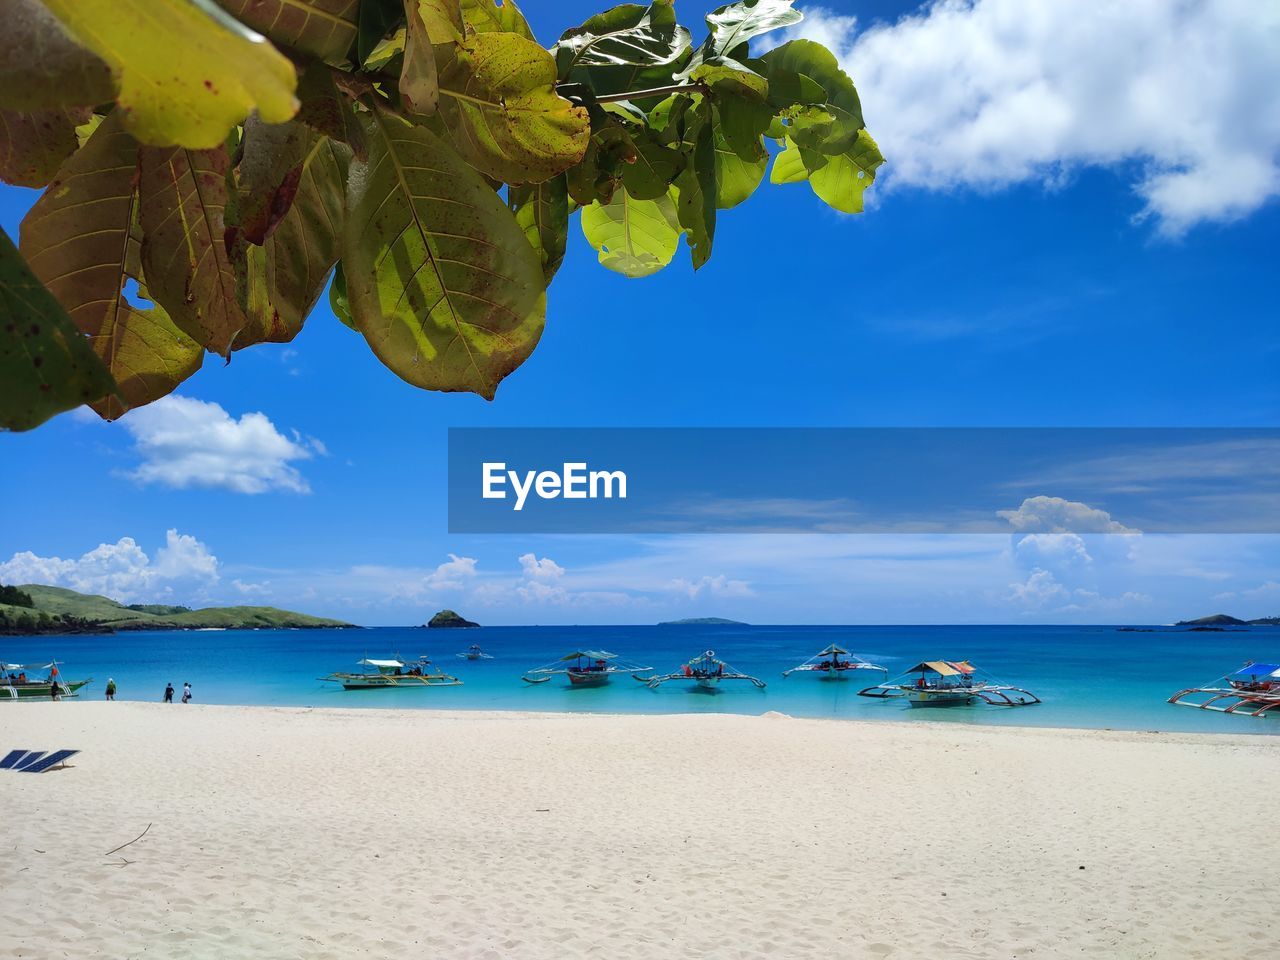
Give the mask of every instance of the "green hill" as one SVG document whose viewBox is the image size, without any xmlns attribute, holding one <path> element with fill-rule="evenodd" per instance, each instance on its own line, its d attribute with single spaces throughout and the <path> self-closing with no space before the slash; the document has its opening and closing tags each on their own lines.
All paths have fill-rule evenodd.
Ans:
<svg viewBox="0 0 1280 960">
<path fill-rule="evenodd" d="M 124 605 L 104 596 L 83 594 L 65 588 L 32 584 L 18 587 L 33 600 L 33 609 L 0 603 L 0 633 L 92 632 L 121 630 L 200 629 L 346 628 L 355 626 L 346 622 L 269 607 L 252 606 L 214 607 L 194 610 L 176 605 Z"/>
</svg>

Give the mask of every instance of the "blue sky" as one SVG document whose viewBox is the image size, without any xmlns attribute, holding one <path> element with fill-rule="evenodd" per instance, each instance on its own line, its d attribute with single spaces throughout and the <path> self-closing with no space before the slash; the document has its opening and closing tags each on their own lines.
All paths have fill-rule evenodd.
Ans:
<svg viewBox="0 0 1280 960">
<path fill-rule="evenodd" d="M 1104 23 L 1059 0 L 1033 5 L 990 0 L 938 9 L 882 4 L 808 6 L 807 31 L 836 48 L 861 91 L 868 123 L 889 161 L 863 216 L 833 213 L 803 185 L 769 186 L 721 218 L 712 261 L 694 276 L 683 249 L 672 267 L 646 280 L 626 280 L 601 268 L 573 222 L 567 261 L 550 290 L 547 329 L 534 356 L 500 387 L 496 400 L 421 392 L 396 379 L 321 303 L 293 345 L 253 347 L 225 366 L 215 357 L 178 392 L 184 400 L 110 424 L 73 412 L 27 434 L 0 436 L 0 578 L 55 581 L 134 599 L 269 603 L 376 624 L 418 622 L 444 604 L 486 623 L 648 622 L 674 616 L 717 614 L 761 622 L 1160 622 L 1224 609 L 1248 617 L 1280 612 L 1280 544 L 1274 536 L 1079 536 L 1054 528 L 977 536 L 448 536 L 446 532 L 446 428 L 454 426 L 1270 426 L 1280 422 L 1277 244 L 1280 239 L 1280 112 L 1266 98 L 1280 80 L 1277 15 L 1228 3 L 1133 3 Z M 595 10 L 589 3 L 525 4 L 543 42 Z M 0 187 L 0 224 L 13 235 L 35 192 Z"/>
</svg>

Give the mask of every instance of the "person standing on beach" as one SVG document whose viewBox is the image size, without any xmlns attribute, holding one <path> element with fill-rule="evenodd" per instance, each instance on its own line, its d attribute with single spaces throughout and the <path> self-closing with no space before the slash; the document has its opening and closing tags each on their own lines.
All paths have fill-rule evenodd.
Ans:
<svg viewBox="0 0 1280 960">
<path fill-rule="evenodd" d="M 173 703 L 174 688 L 171 682 L 165 687 L 163 702 L 166 703 Z"/>
<path fill-rule="evenodd" d="M 184 682 L 183 693 L 181 699 L 182 704 L 188 703 L 192 698 L 192 692 L 190 682 Z"/>
<path fill-rule="evenodd" d="M 116 685 L 113 678 L 109 678 L 105 689 L 106 701 L 115 701 Z"/>
</svg>

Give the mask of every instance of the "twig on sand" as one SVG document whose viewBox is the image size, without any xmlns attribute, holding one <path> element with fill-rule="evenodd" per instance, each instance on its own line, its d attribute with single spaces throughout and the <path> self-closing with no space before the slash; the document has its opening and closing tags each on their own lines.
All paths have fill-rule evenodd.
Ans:
<svg viewBox="0 0 1280 960">
<path fill-rule="evenodd" d="M 148 823 L 147 827 L 144 830 L 139 836 L 123 844 L 104 854 L 104 856 L 109 856 L 143 838 L 151 827 L 152 823 Z"/>
</svg>

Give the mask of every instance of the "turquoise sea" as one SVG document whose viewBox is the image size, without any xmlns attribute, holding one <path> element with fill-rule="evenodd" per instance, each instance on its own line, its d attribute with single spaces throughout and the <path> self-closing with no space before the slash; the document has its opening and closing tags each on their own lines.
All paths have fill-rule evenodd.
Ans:
<svg viewBox="0 0 1280 960">
<path fill-rule="evenodd" d="M 197 703 L 367 708 L 397 708 L 661 713 L 710 712 L 757 714 L 772 710 L 797 716 L 1120 729 L 1278 734 L 1280 722 L 1217 714 L 1171 706 L 1164 699 L 1181 688 L 1206 683 L 1248 661 L 1280 661 L 1280 628 L 1257 628 L 1200 633 L 1159 627 L 1135 633 L 1104 626 L 610 626 L 544 627 L 532 626 L 440 631 L 416 628 L 126 633 L 98 636 L 0 637 L 0 660 L 31 663 L 60 660 L 67 678 L 95 678 L 81 696 L 100 700 L 108 676 L 116 679 L 119 700 L 160 700 L 165 684 L 191 682 Z M 869 672 L 843 682 L 802 675 L 784 679 L 780 673 L 833 641 L 887 668 L 892 676 L 922 659 L 968 659 L 1004 682 L 1026 687 L 1041 697 L 1044 705 L 1015 709 L 980 706 L 925 710 L 855 696 L 858 690 L 879 680 Z M 731 665 L 768 682 L 764 691 L 747 684 L 724 684 L 718 693 L 693 692 L 676 683 L 653 691 L 620 675 L 604 688 L 569 688 L 561 678 L 535 686 L 520 682 L 521 672 L 576 648 L 603 648 L 666 672 L 710 648 Z M 349 692 L 316 679 L 338 670 L 354 670 L 359 658 L 396 656 L 429 655 L 439 667 L 465 681 L 461 686 Z M 455 656 L 475 642 L 496 658 L 472 663 Z"/>
</svg>

